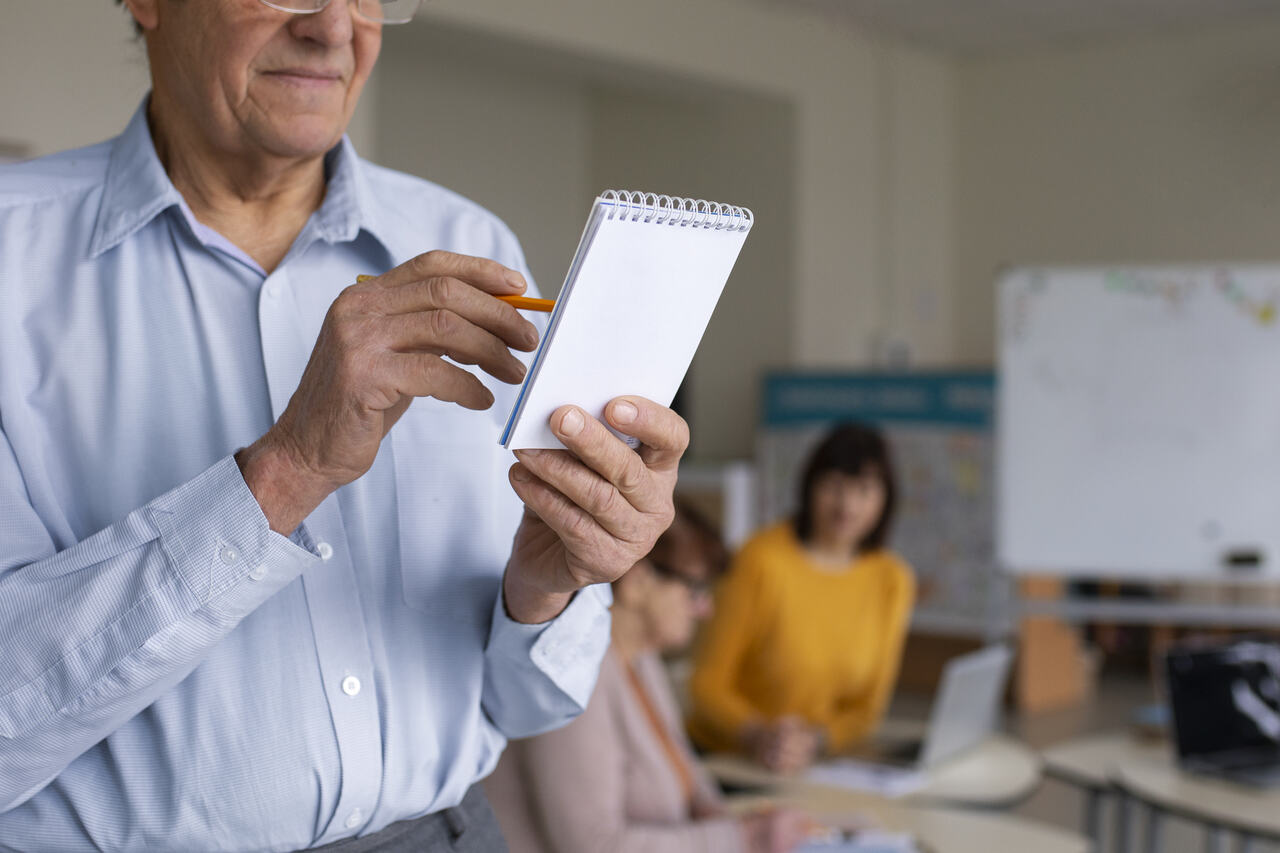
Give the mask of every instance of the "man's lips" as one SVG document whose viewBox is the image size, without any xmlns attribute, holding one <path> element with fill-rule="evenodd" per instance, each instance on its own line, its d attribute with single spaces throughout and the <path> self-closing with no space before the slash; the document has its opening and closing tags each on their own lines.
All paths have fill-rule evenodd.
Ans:
<svg viewBox="0 0 1280 853">
<path fill-rule="evenodd" d="M 343 79 L 341 73 L 336 71 L 299 68 L 286 68 L 265 72 L 265 75 L 282 81 L 304 86 L 324 86 L 339 82 Z"/>
</svg>

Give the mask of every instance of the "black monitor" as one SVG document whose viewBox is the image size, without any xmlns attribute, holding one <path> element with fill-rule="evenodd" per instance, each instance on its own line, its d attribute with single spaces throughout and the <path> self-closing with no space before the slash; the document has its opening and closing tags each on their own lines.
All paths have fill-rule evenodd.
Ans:
<svg viewBox="0 0 1280 853">
<path fill-rule="evenodd" d="M 1275 750 L 1280 742 L 1280 647 L 1272 643 L 1241 641 L 1230 645 L 1211 648 L 1184 648 L 1171 650 L 1166 657 L 1166 673 L 1177 750 L 1180 760 L 1229 752 Z"/>
</svg>

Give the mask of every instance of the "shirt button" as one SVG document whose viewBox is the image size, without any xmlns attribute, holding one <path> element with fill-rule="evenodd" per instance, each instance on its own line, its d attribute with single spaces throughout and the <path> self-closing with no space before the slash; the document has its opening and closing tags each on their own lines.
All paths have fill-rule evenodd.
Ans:
<svg viewBox="0 0 1280 853">
<path fill-rule="evenodd" d="M 341 686 L 344 693 L 349 696 L 355 696 L 360 692 L 361 686 L 360 680 L 354 676 L 348 676 L 343 679 Z"/>
<path fill-rule="evenodd" d="M 324 560 L 329 560 L 333 554 L 333 548 L 328 542 L 320 542 L 317 547 L 320 557 Z"/>
<path fill-rule="evenodd" d="M 345 821 L 345 826 L 350 829 L 355 828 L 360 825 L 363 819 L 363 815 L 361 809 L 357 808 L 351 812 Z"/>
<path fill-rule="evenodd" d="M 225 545 L 219 550 L 219 556 L 224 563 L 229 565 L 235 563 L 239 558 L 239 554 L 233 546 Z"/>
<path fill-rule="evenodd" d="M 264 565 L 258 565 L 250 571 L 249 576 L 250 580 L 258 581 L 262 580 L 267 574 L 267 567 Z"/>
</svg>

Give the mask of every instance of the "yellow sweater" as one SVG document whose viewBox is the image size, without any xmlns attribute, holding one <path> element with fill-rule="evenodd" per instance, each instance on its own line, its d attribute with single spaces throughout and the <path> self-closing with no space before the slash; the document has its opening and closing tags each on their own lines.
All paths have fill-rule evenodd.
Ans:
<svg viewBox="0 0 1280 853">
<path fill-rule="evenodd" d="M 705 748 L 720 751 L 738 749 L 738 731 L 748 722 L 796 715 L 824 728 L 829 750 L 838 751 L 873 731 L 882 716 L 895 681 L 915 590 L 912 571 L 898 556 L 883 550 L 856 557 L 844 571 L 825 570 L 811 562 L 788 521 L 760 531 L 742 548 L 716 594 L 716 611 L 702 633 L 690 687 L 693 705 L 690 727 L 693 738 Z"/>
</svg>

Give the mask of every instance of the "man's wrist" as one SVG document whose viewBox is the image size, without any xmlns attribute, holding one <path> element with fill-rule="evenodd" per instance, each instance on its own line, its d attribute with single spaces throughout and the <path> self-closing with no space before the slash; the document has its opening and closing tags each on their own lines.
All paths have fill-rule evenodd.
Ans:
<svg viewBox="0 0 1280 853">
<path fill-rule="evenodd" d="M 542 624 L 555 618 L 566 608 L 574 596 L 575 592 L 548 592 L 524 582 L 508 567 L 503 578 L 502 590 L 504 607 L 508 616 L 514 621 L 525 624 Z"/>
<path fill-rule="evenodd" d="M 235 459 L 246 484 L 259 504 L 272 530 L 286 536 L 290 535 L 333 489 L 300 469 L 283 449 L 263 436 L 257 442 L 236 452 Z"/>
</svg>

